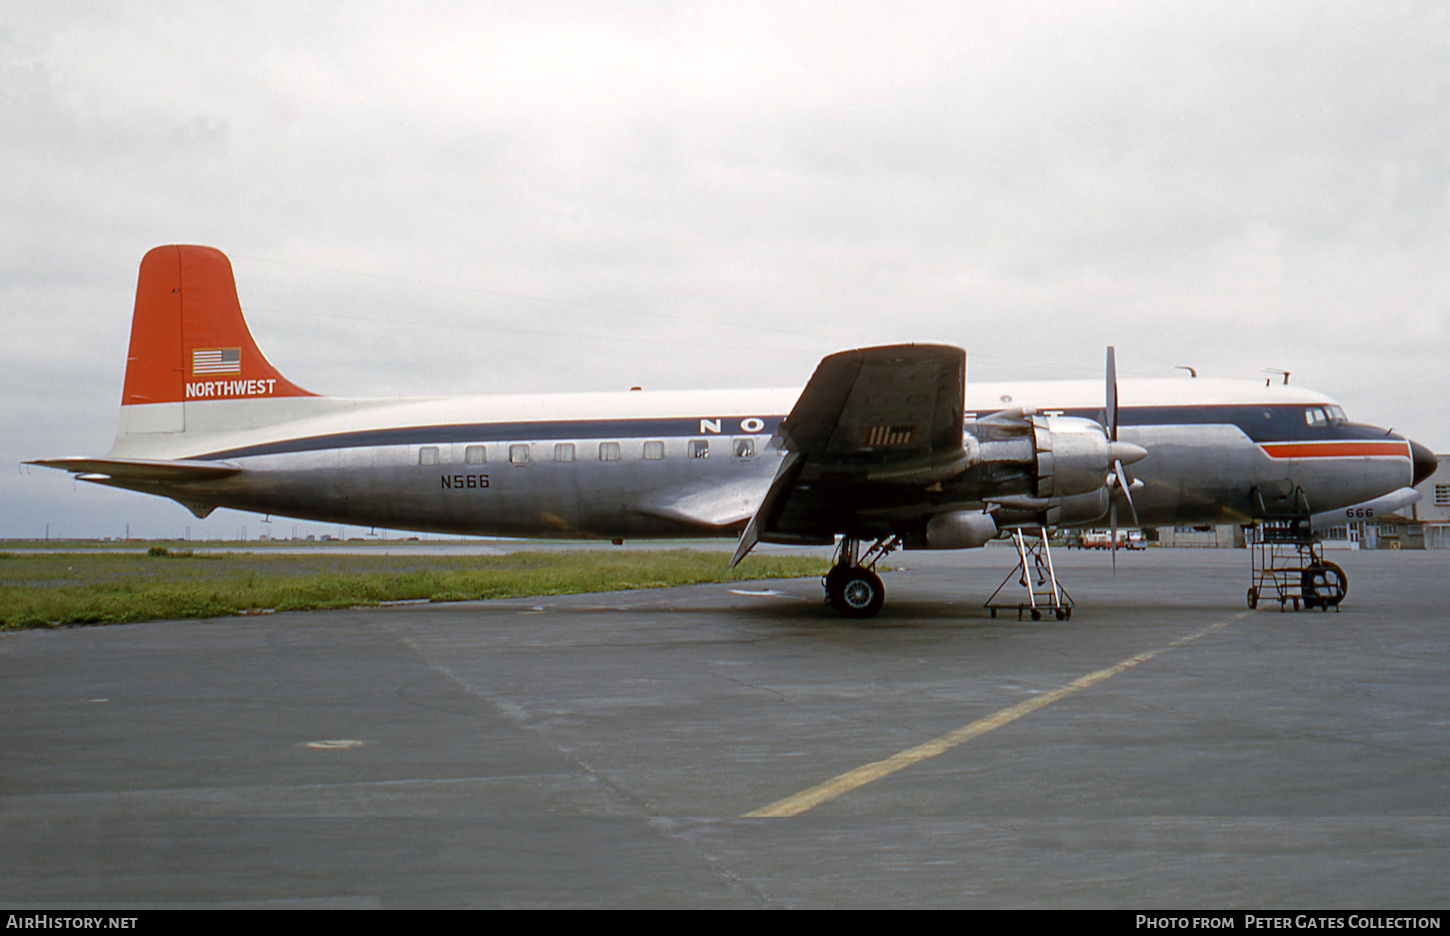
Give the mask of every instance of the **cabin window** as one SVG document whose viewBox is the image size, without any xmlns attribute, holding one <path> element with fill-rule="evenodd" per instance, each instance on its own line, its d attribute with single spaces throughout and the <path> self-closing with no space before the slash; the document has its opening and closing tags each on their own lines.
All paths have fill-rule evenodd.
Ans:
<svg viewBox="0 0 1450 936">
<path fill-rule="evenodd" d="M 709 453 L 709 441 L 705 439 L 690 440 L 689 447 L 689 454 L 691 458 L 702 459 L 708 457 Z"/>
<path fill-rule="evenodd" d="M 573 462 L 575 459 L 575 445 L 572 443 L 559 443 L 554 446 L 554 460 L 557 462 Z"/>
<path fill-rule="evenodd" d="M 509 446 L 509 458 L 510 462 L 516 465 L 521 465 L 529 463 L 530 447 L 528 444 L 515 444 Z"/>
<path fill-rule="evenodd" d="M 486 461 L 486 453 L 485 446 L 481 445 L 468 445 L 465 450 L 465 463 L 470 465 L 477 464 L 484 464 Z"/>
<path fill-rule="evenodd" d="M 754 445 L 754 439 L 746 437 L 732 439 L 732 449 L 734 457 L 738 459 L 748 459 L 753 457 L 755 452 Z"/>
<path fill-rule="evenodd" d="M 1319 407 L 1308 407 L 1305 412 L 1305 418 L 1308 425 L 1312 427 L 1326 427 L 1329 423 L 1329 416 L 1323 408 Z"/>
<path fill-rule="evenodd" d="M 619 442 L 602 442 L 599 446 L 599 459 L 602 461 L 619 461 L 621 457 L 621 450 Z"/>
<path fill-rule="evenodd" d="M 439 449 L 435 446 L 420 447 L 418 463 L 422 466 L 437 466 L 439 463 Z"/>
<path fill-rule="evenodd" d="M 664 441 L 646 441 L 643 446 L 643 457 L 647 460 L 659 460 L 664 458 L 665 454 Z"/>
</svg>

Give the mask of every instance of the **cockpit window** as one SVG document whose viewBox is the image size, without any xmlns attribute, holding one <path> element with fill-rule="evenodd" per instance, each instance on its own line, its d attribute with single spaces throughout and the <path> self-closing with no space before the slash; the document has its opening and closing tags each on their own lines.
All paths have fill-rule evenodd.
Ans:
<svg viewBox="0 0 1450 936">
<path fill-rule="evenodd" d="M 1347 419 L 1341 407 L 1335 405 L 1306 407 L 1305 418 L 1308 425 L 1315 427 L 1321 427 L 1346 423 Z"/>
</svg>

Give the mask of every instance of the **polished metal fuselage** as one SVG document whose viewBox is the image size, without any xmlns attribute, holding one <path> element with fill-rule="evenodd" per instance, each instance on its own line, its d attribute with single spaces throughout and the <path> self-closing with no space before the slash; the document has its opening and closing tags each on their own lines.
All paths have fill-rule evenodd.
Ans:
<svg viewBox="0 0 1450 936">
<path fill-rule="evenodd" d="M 781 462 L 775 431 L 798 391 L 600 395 L 542 398 L 486 398 L 425 401 L 293 403 L 295 418 L 270 422 L 265 409 L 253 409 L 239 429 L 222 402 L 187 404 L 182 431 L 152 432 L 138 412 L 118 439 L 113 455 L 227 462 L 242 469 L 228 478 L 180 483 L 100 481 L 174 498 L 198 510 L 217 506 L 331 522 L 442 533 L 529 537 L 629 539 L 732 535 L 740 530 L 761 502 Z M 1211 387 L 1199 393 L 1192 380 L 1141 385 L 1124 381 L 1120 438 L 1149 452 L 1131 468 L 1138 526 L 1247 522 L 1262 513 L 1264 499 L 1302 497 L 1315 512 L 1366 501 L 1412 483 L 1409 443 L 1383 431 L 1345 424 L 1311 434 L 1318 442 L 1274 449 L 1275 435 L 1304 436 L 1307 432 L 1274 430 L 1274 419 L 1291 426 L 1304 409 L 1333 402 L 1298 388 Z M 971 386 L 967 405 L 985 414 L 991 406 L 1027 403 L 1040 411 L 1090 414 L 1098 386 L 1059 383 Z M 959 478 L 900 496 L 919 527 L 932 512 L 982 508 L 989 493 L 968 470 Z M 1339 438 L 1399 440 L 1365 455 L 1326 455 L 1312 445 Z M 1244 408 L 1263 405 L 1264 426 L 1244 425 Z M 1229 415 L 1216 423 L 1214 406 Z"/>
</svg>

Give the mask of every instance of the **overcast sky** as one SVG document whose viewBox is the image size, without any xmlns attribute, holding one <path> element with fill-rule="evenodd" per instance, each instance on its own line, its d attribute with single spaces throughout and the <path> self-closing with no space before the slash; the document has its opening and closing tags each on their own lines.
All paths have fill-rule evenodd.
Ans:
<svg viewBox="0 0 1450 936">
<path fill-rule="evenodd" d="M 1356 420 L 1389 426 L 1447 452 L 1445 311 L 1450 299 L 1450 7 L 1438 2 L 730 3 L 34 3 L 0 0 L 0 388 L 0 450 L 13 466 L 28 458 L 105 452 L 115 432 L 138 261 L 158 243 L 208 243 L 232 256 L 243 306 L 261 347 L 288 378 L 318 393 L 370 396 L 802 385 L 823 354 L 865 344 L 938 339 L 967 348 L 970 380 L 1099 376 L 1105 344 L 1116 344 L 1122 376 L 1167 376 L 1184 363 L 1207 375 L 1262 379 L 1266 367 L 1337 398 Z M 56 471 L 18 468 L 0 488 L 0 537 L 137 535 L 257 536 L 260 517 L 222 509 L 204 524 L 170 501 L 74 483 Z"/>
</svg>

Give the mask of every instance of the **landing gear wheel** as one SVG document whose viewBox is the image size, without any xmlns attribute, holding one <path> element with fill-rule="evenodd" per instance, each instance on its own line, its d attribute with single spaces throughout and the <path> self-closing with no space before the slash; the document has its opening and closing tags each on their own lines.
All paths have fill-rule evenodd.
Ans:
<svg viewBox="0 0 1450 936">
<path fill-rule="evenodd" d="M 1256 609 L 1259 595 L 1257 587 L 1250 587 L 1247 592 L 1246 603 L 1249 610 Z"/>
<path fill-rule="evenodd" d="M 1335 563 L 1323 561 L 1314 563 L 1304 570 L 1301 579 L 1301 590 L 1306 608 L 1320 608 L 1326 610 L 1331 607 L 1337 607 L 1346 595 L 1348 582 L 1346 573 Z"/>
<path fill-rule="evenodd" d="M 884 587 L 879 576 L 870 570 L 857 567 L 836 566 L 825 578 L 830 603 L 841 616 L 847 618 L 873 618 L 880 610 L 884 602 Z"/>
</svg>

